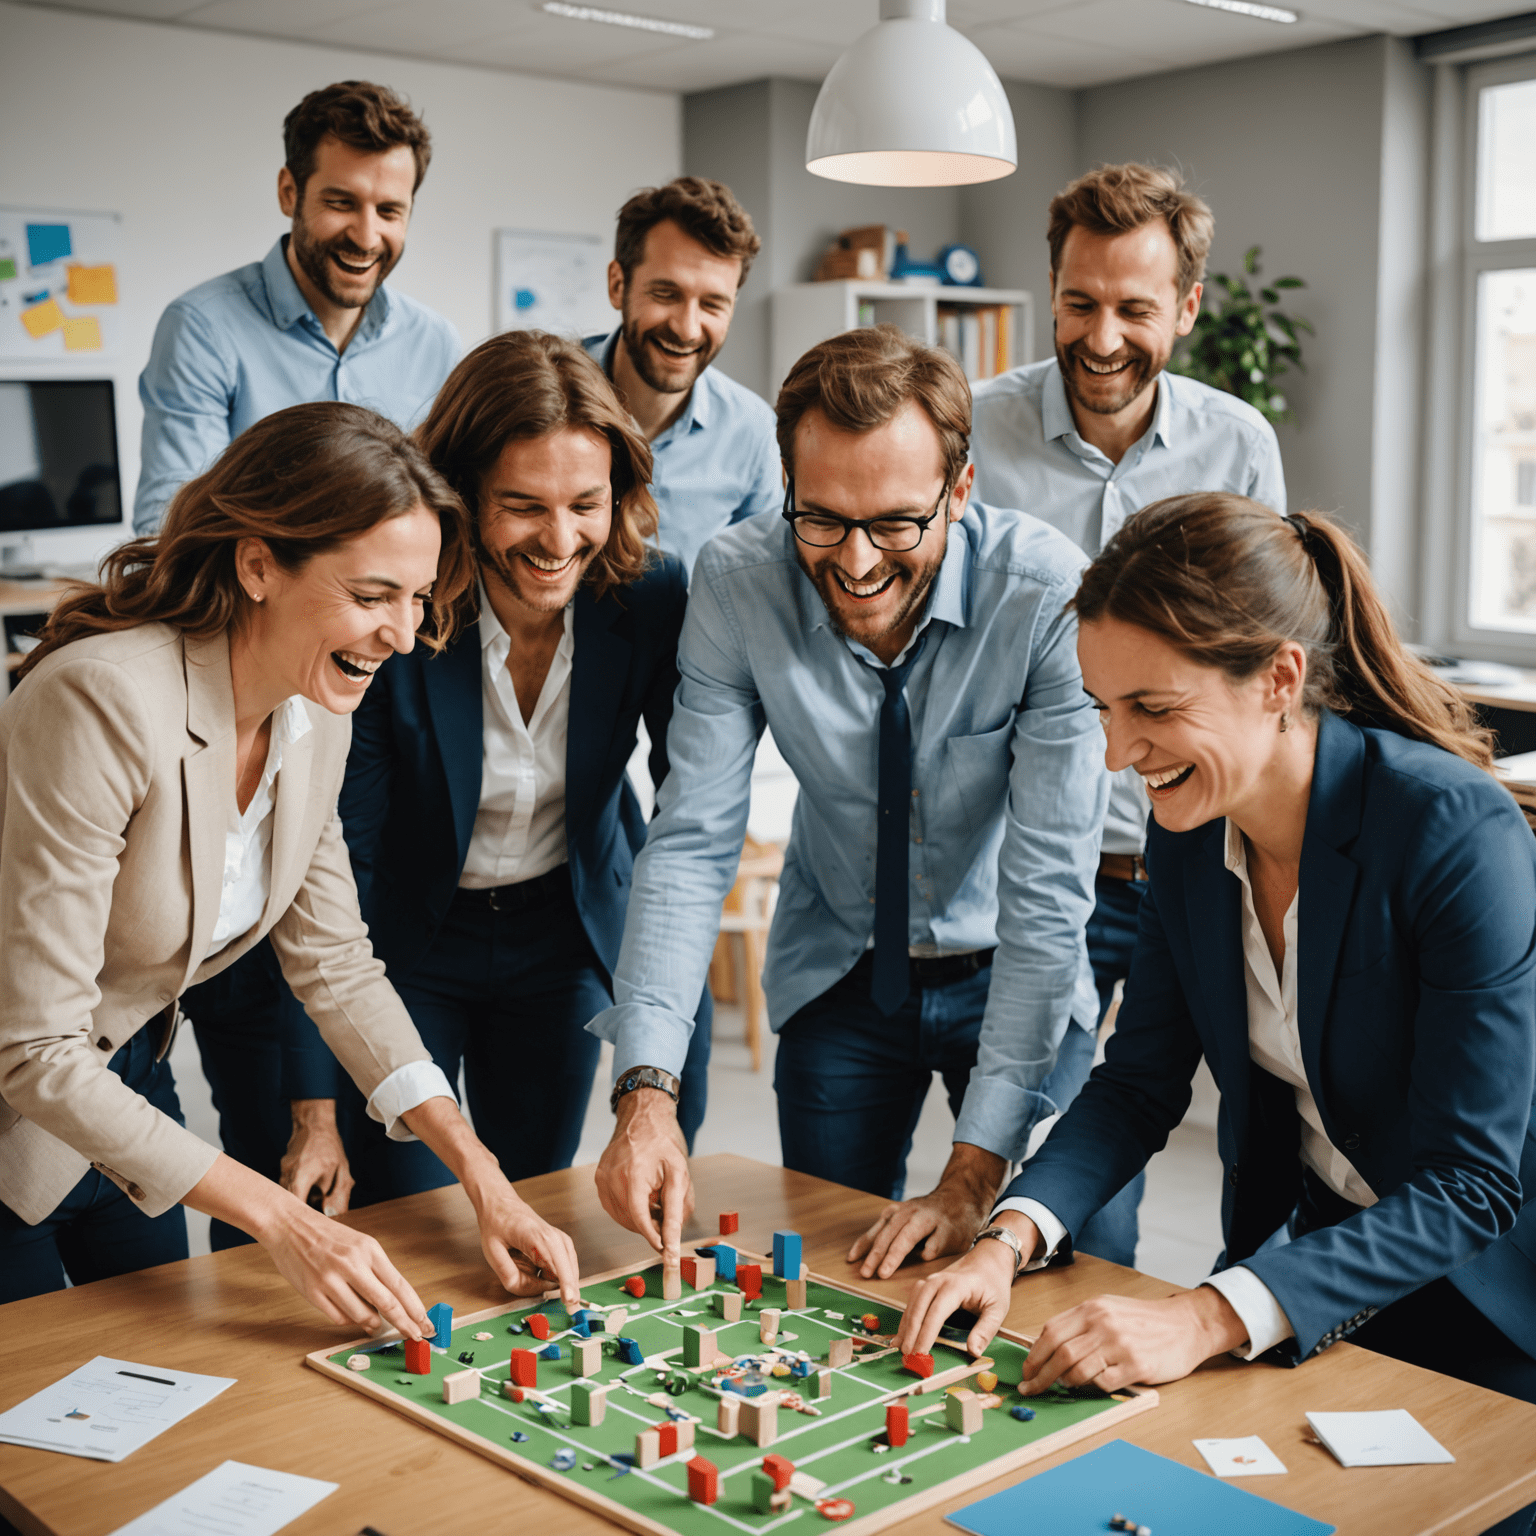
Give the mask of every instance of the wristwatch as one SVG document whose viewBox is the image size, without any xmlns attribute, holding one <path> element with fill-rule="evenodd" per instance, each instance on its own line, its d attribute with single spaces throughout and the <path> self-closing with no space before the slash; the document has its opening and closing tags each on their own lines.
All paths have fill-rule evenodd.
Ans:
<svg viewBox="0 0 1536 1536">
<path fill-rule="evenodd" d="M 1002 1242 L 1012 1250 L 1016 1258 L 1015 1277 L 1023 1270 L 1026 1260 L 1020 1241 L 1012 1231 L 1000 1225 L 993 1225 L 979 1232 L 973 1240 L 972 1248 L 984 1239 L 995 1239 Z"/>
<path fill-rule="evenodd" d="M 610 1111 L 616 1113 L 619 1101 L 622 1097 L 640 1088 L 655 1088 L 668 1094 L 676 1104 L 680 1090 L 680 1081 L 678 1077 L 652 1066 L 640 1066 L 628 1070 L 616 1080 L 610 1098 Z"/>
</svg>

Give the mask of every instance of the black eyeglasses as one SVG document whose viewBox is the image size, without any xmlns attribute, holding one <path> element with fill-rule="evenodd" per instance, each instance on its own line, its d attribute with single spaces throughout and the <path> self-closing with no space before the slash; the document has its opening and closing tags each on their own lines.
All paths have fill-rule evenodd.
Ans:
<svg viewBox="0 0 1536 1536">
<path fill-rule="evenodd" d="M 794 481 L 791 476 L 787 482 L 783 515 L 797 539 L 808 546 L 826 548 L 839 546 L 854 529 L 861 530 L 876 549 L 888 552 L 909 552 L 919 545 L 928 527 L 942 512 L 947 516 L 953 487 L 947 485 L 941 494 L 942 506 L 936 504 L 934 511 L 923 518 L 891 514 L 867 520 L 852 519 L 829 513 L 795 511 Z"/>
</svg>

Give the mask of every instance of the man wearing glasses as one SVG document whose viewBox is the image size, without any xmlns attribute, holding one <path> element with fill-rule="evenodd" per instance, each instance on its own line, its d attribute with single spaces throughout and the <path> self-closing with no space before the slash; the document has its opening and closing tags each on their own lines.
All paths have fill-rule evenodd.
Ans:
<svg viewBox="0 0 1536 1536">
<path fill-rule="evenodd" d="M 970 501 L 970 392 L 954 360 L 884 325 L 852 331 L 818 345 L 795 365 L 778 396 L 777 435 L 787 480 L 784 519 L 751 518 L 712 541 L 698 558 L 679 651 L 680 685 L 667 741 L 672 767 L 636 869 L 612 1007 L 589 1026 L 614 1044 L 616 1130 L 597 1171 L 606 1210 L 673 1260 L 693 1195 L 674 1112 L 678 1072 L 747 820 L 754 749 L 766 724 L 801 785 L 764 975 L 771 1024 L 779 1034 L 775 1080 L 784 1165 L 901 1201 L 910 1139 L 935 1070 L 957 1117 L 953 1155 L 935 1191 L 889 1210 L 852 1247 L 866 1274 L 888 1275 L 915 1244 L 928 1259 L 970 1244 L 1043 1105 L 1038 1091 L 1068 1025 L 1098 1016 L 1084 940 L 1107 788 L 1100 729 L 1079 677 L 1070 600 L 1083 560 L 1070 541 L 1032 518 Z"/>
</svg>

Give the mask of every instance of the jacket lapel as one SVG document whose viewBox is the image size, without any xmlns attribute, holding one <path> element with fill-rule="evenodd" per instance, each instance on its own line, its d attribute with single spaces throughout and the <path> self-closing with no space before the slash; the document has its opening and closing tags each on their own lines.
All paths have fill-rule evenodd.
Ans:
<svg viewBox="0 0 1536 1536">
<path fill-rule="evenodd" d="M 458 868 L 463 868 L 479 807 L 482 772 L 484 717 L 481 635 L 477 621 L 465 625 L 451 644 L 438 657 L 423 656 L 419 664 L 429 716 L 446 779 L 458 848 Z"/>
<path fill-rule="evenodd" d="M 612 594 L 598 601 L 585 586 L 575 596 L 574 640 L 567 749 L 567 830 L 584 825 L 599 795 L 604 764 L 630 669 L 633 647 L 633 619 Z"/>
<path fill-rule="evenodd" d="M 200 750 L 189 750 L 183 760 L 183 785 L 187 809 L 192 913 L 189 961 L 183 981 L 184 987 L 206 954 L 219 913 L 225 856 L 225 837 L 235 785 L 235 721 L 227 635 L 222 634 L 203 640 L 183 639 L 188 734 L 200 745 Z"/>
<path fill-rule="evenodd" d="M 1210 1064 L 1232 1116 L 1233 1125 L 1241 1139 L 1247 1116 L 1249 1046 L 1241 916 L 1241 884 L 1225 863 L 1225 818 L 1211 822 L 1185 871 L 1190 936 L 1213 1038 Z"/>
</svg>

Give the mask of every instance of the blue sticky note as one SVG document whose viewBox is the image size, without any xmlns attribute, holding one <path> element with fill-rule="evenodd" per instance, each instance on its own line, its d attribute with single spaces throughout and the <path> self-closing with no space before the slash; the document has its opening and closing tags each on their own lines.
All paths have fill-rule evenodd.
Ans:
<svg viewBox="0 0 1536 1536">
<path fill-rule="evenodd" d="M 450 1304 L 438 1303 L 428 1309 L 428 1321 L 434 1332 L 430 1341 L 434 1347 L 447 1350 L 451 1343 L 453 1310 Z"/>
<path fill-rule="evenodd" d="M 27 223 L 26 228 L 30 267 L 35 268 L 60 259 L 69 257 L 72 253 L 72 241 L 70 227 L 66 224 L 37 224 Z"/>
<path fill-rule="evenodd" d="M 1223 1481 L 1122 1441 L 1117 1440 L 944 1517 L 947 1522 L 975 1536 L 1017 1536 L 1026 1531 L 1050 1532 L 1052 1536 L 1102 1536 L 1116 1513 L 1158 1532 L 1188 1536 L 1330 1536 L 1337 1528 L 1307 1517 Z"/>
</svg>

